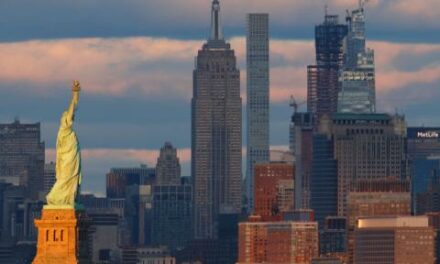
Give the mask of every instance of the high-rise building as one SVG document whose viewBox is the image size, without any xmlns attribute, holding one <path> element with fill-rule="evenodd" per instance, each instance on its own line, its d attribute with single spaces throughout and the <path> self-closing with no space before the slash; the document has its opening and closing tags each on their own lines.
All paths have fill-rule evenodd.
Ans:
<svg viewBox="0 0 440 264">
<path fill-rule="evenodd" d="M 337 15 L 326 15 L 323 23 L 315 27 L 316 65 L 308 66 L 307 73 L 308 73 L 307 104 L 308 112 L 310 112 L 316 117 L 315 121 L 320 122 L 321 117 L 325 115 L 330 115 L 337 111 L 339 84 L 338 79 L 339 71 L 343 65 L 344 59 L 343 47 L 344 39 L 347 35 L 348 29 L 347 25 L 339 24 L 339 20 Z"/>
<path fill-rule="evenodd" d="M 239 224 L 239 255 L 238 264 L 275 263 L 294 263 L 303 264 L 310 263 L 312 259 L 319 256 L 318 249 L 318 228 L 316 222 L 296 222 L 287 221 L 283 222 L 243 222 Z"/>
<path fill-rule="evenodd" d="M 41 140 L 40 123 L 32 124 L 22 124 L 17 120 L 11 124 L 0 124 L 0 179 L 15 185 L 20 185 L 26 187 L 28 191 L 27 197 L 34 199 L 39 199 L 39 193 L 43 191 L 43 181 L 45 158 L 45 144 Z"/>
<path fill-rule="evenodd" d="M 254 165 L 260 163 L 267 163 L 269 160 L 269 14 L 247 14 L 247 37 L 246 41 L 247 47 L 247 161 L 246 176 L 248 211 L 252 213 L 254 206 L 253 188 L 254 182 Z"/>
<path fill-rule="evenodd" d="M 155 183 L 155 175 L 156 171 L 155 168 L 150 168 L 145 165 L 141 165 L 140 167 L 132 168 L 112 168 L 106 176 L 106 192 L 108 198 L 126 198 L 126 188 L 131 185 L 150 185 Z"/>
<path fill-rule="evenodd" d="M 434 228 L 429 225 L 427 216 L 419 216 L 415 217 L 407 216 L 406 217 L 372 218 L 359 219 L 355 232 L 354 263 L 360 264 L 393 263 L 435 263 L 436 254 L 435 247 L 436 234 Z"/>
<path fill-rule="evenodd" d="M 412 204 L 416 214 L 425 214 L 429 212 L 440 212 L 440 176 L 438 173 L 438 167 L 433 171 L 433 175 L 431 175 L 429 181 L 428 185 L 425 190 L 412 194 L 415 196 L 415 204 Z"/>
<path fill-rule="evenodd" d="M 192 119 L 192 172 L 194 191 L 194 216 L 195 238 L 199 239 L 217 237 L 217 216 L 221 213 L 238 213 L 241 209 L 241 177 L 242 171 L 241 167 L 242 157 L 241 151 L 242 145 L 241 137 L 242 111 L 240 92 L 240 73 L 237 67 L 234 51 L 224 39 L 221 31 L 220 16 L 220 5 L 218 0 L 214 0 L 212 4 L 211 17 L 211 34 L 209 39 L 198 52 L 193 78 Z"/>
<path fill-rule="evenodd" d="M 153 189 L 152 214 L 151 229 L 151 241 L 153 245 L 160 245 L 167 246 L 169 249 L 173 250 L 184 247 L 188 241 L 192 239 L 193 235 L 192 226 L 193 200 L 192 185 L 166 185 L 164 186 L 154 186 Z"/>
<path fill-rule="evenodd" d="M 338 112 L 349 113 L 374 113 L 376 108 L 375 103 L 375 82 L 374 59 L 374 53 L 371 51 L 365 54 L 364 60 L 362 60 L 363 64 L 354 69 L 345 69 L 341 72 L 339 77 L 340 89 L 338 96 Z"/>
<path fill-rule="evenodd" d="M 399 180 L 409 180 L 409 170 L 406 149 L 406 123 L 402 116 L 393 116 L 386 114 L 360 114 L 336 113 L 329 119 L 322 119 L 321 124 L 320 131 L 328 134 L 333 139 L 334 157 L 337 162 L 338 188 L 338 216 L 346 216 L 347 210 L 347 199 L 351 186 L 361 180 L 374 180 L 392 178 Z"/>
<path fill-rule="evenodd" d="M 293 211 L 294 207 L 293 199 L 294 167 L 292 163 L 288 163 L 272 162 L 273 163 L 259 164 L 255 164 L 255 180 L 254 191 L 255 203 L 254 214 L 261 216 L 262 221 L 280 221 L 283 217 L 283 213 Z"/>
<path fill-rule="evenodd" d="M 360 54 L 364 53 L 366 49 L 366 42 L 365 33 L 366 29 L 365 22 L 365 14 L 362 2 L 360 2 L 360 6 L 349 14 L 348 10 L 346 20 L 348 28 L 347 36 L 345 40 L 345 54 L 344 66 L 350 68 L 356 68 L 358 65 L 358 61 Z"/>
<path fill-rule="evenodd" d="M 148 248 L 138 248 L 138 264 L 175 264 L 176 262 L 175 258 L 171 256 L 171 254 L 167 248 L 165 247 L 152 247 Z"/>
<path fill-rule="evenodd" d="M 412 211 L 416 214 L 422 214 L 427 210 L 432 210 L 436 206 L 435 200 L 431 199 L 440 190 L 438 187 L 438 183 L 440 172 L 440 128 L 434 127 L 408 127 L 407 132 L 408 136 L 407 141 L 408 155 L 410 159 L 412 187 Z"/>
<path fill-rule="evenodd" d="M 407 137 L 408 150 L 408 154 L 411 160 L 421 159 L 425 159 L 431 156 L 440 156 L 440 127 L 408 127 L 407 131 L 408 139 Z"/>
<path fill-rule="evenodd" d="M 347 199 L 347 211 L 348 225 L 351 230 L 355 227 L 356 223 L 359 218 L 372 217 L 395 216 L 406 216 L 411 214 L 411 204 L 410 181 L 393 178 L 388 179 L 368 180 L 360 180 L 351 186 Z"/>
<path fill-rule="evenodd" d="M 170 142 L 166 142 L 160 151 L 160 155 L 157 160 L 156 171 L 156 185 L 164 186 L 165 185 L 180 185 L 181 169 L 179 159 L 177 156 L 177 151 Z"/>
<path fill-rule="evenodd" d="M 94 263 L 116 263 L 121 261 L 119 246 L 125 244 L 124 239 L 124 232 L 127 231 L 123 229 L 125 199 L 115 199 L 96 197 L 92 195 L 81 195 L 80 199 L 91 221 L 91 225 L 89 237 L 90 241 L 89 248 L 91 259 Z"/>
<path fill-rule="evenodd" d="M 345 264 L 347 259 L 348 241 L 348 237 L 347 218 L 343 217 L 330 216 L 325 219 L 325 223 L 324 228 L 320 233 L 320 254 L 323 256 L 335 258 L 339 259 L 342 264 L 342 260 Z"/>
<path fill-rule="evenodd" d="M 45 194 L 48 194 L 52 188 L 56 180 L 56 166 L 54 162 L 50 162 L 50 163 L 45 164 L 44 169 L 44 189 L 43 189 Z"/>
<path fill-rule="evenodd" d="M 290 151 L 294 154 L 295 160 L 295 209 L 306 209 L 310 208 L 310 178 L 312 166 L 312 161 L 313 131 L 314 121 L 313 114 L 309 113 L 300 113 L 295 111 L 292 117 L 290 131 Z"/>
<path fill-rule="evenodd" d="M 152 185 L 131 185 L 127 186 L 125 196 L 125 216 L 127 223 L 130 237 L 129 238 L 129 246 L 138 245 L 149 245 L 151 242 L 151 232 L 152 210 Z"/>
<path fill-rule="evenodd" d="M 375 112 L 375 78 L 374 51 L 366 48 L 365 29 L 365 15 L 362 1 L 358 9 L 354 10 L 347 15 L 346 19 L 348 27 L 348 33 L 345 39 L 344 46 L 344 54 L 345 56 L 343 68 L 339 76 L 340 88 L 338 98 L 338 112 L 357 113 L 371 113 Z"/>
<path fill-rule="evenodd" d="M 330 137 L 324 134 L 317 134 L 313 136 L 313 147 L 312 168 L 310 183 L 310 191 L 311 195 L 310 204 L 310 208 L 314 210 L 315 218 L 319 225 L 320 229 L 323 229 L 326 217 L 337 215 L 338 189 L 337 162 L 333 155 L 333 143 Z"/>
</svg>

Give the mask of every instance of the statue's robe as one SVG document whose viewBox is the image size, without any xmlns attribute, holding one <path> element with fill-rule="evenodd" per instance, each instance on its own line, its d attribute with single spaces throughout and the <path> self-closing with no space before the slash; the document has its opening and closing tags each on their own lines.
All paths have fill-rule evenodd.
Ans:
<svg viewBox="0 0 440 264">
<path fill-rule="evenodd" d="M 61 119 L 59 133 L 58 131 L 56 150 L 56 181 L 53 187 L 47 197 L 47 202 L 49 206 L 75 206 L 75 200 L 81 180 L 81 166 L 80 147 L 75 133 L 72 128 L 73 122 L 73 112 L 71 116 L 68 112 L 64 112 Z"/>
</svg>

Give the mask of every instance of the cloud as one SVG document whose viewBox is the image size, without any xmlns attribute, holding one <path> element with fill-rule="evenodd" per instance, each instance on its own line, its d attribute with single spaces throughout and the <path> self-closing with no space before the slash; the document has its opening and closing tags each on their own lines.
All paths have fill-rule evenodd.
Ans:
<svg viewBox="0 0 440 264">
<path fill-rule="evenodd" d="M 190 100 L 192 93 L 192 81 L 193 59 L 203 42 L 202 40 L 179 40 L 145 37 L 110 39 L 77 39 L 7 43 L 0 43 L 0 90 L 7 92 L 9 85 L 22 86 L 21 88 L 31 93 L 49 94 L 68 87 L 71 79 L 80 79 L 84 88 L 84 92 L 95 95 L 125 96 L 129 94 L 144 97 Z M 378 41 L 372 41 L 367 44 L 375 49 L 377 82 L 378 94 L 410 85 L 435 83 L 440 77 L 440 44 L 397 43 Z M 313 41 L 287 40 L 275 39 L 270 42 L 271 56 L 271 102 L 286 102 L 291 94 L 305 99 L 307 82 L 306 77 L 306 65 L 314 63 L 314 48 Z M 242 95 L 245 100 L 246 79 L 245 40 L 242 36 L 230 40 L 236 53 L 242 73 Z"/>
<path fill-rule="evenodd" d="M 114 39 L 76 39 L 45 41 L 34 41 L 14 43 L 0 43 L 0 55 L 2 59 L 0 63 L 0 79 L 3 83 L 10 84 L 16 82 L 29 86 L 36 86 L 44 92 L 51 92 L 51 90 L 70 85 L 69 80 L 80 79 L 86 93 L 119 95 L 128 92 L 136 92 L 147 95 L 165 95 L 171 89 L 176 96 L 188 96 L 190 86 L 182 86 L 181 83 L 188 83 L 191 79 L 191 66 L 187 67 L 188 72 L 180 71 L 174 71 L 171 79 L 170 71 L 180 67 L 179 62 L 190 62 L 201 42 L 195 41 L 181 41 L 164 39 L 144 38 Z"/>
<path fill-rule="evenodd" d="M 0 33 L 0 40 L 7 41 L 38 39 L 101 37 L 115 37 L 150 36 L 185 39 L 192 38 L 204 38 L 208 35 L 211 0 L 187 0 L 183 1 L 169 0 L 133 0 L 129 1 L 107 0 L 103 6 L 100 0 L 59 1 L 47 0 L 32 1 L 15 0 L 0 3 Z M 323 20 L 324 4 L 328 4 L 330 13 L 340 14 L 342 21 L 346 9 L 357 8 L 358 0 L 256 0 L 221 0 L 222 18 L 227 36 L 245 35 L 245 15 L 250 12 L 265 12 L 270 13 L 273 36 L 285 38 L 311 38 L 313 34 L 313 26 Z M 366 5 L 369 26 L 368 30 L 378 39 L 409 39 L 414 41 L 439 40 L 438 31 L 440 27 L 437 19 L 440 15 L 440 2 L 436 0 L 370 0 Z"/>
<path fill-rule="evenodd" d="M 440 16 L 440 2 L 437 0 L 425 0 L 421 1 L 405 0 L 401 0 L 397 1 L 393 1 L 390 5 L 397 14 L 397 12 L 412 17 L 416 17 L 416 18 L 427 22 L 437 20 Z"/>
<path fill-rule="evenodd" d="M 147 164 L 151 166 L 155 166 L 159 155 L 159 150 L 126 149 L 99 148 L 100 149 L 81 149 L 81 156 L 83 160 L 92 160 L 96 161 L 105 160 L 118 160 L 122 164 L 129 162 L 137 164 Z M 191 151 L 189 148 L 177 149 L 177 154 L 179 158 L 181 163 L 186 163 L 190 162 L 191 155 Z M 46 149 L 46 161 L 56 161 L 56 149 Z M 116 163 L 115 166 L 119 166 Z"/>
</svg>

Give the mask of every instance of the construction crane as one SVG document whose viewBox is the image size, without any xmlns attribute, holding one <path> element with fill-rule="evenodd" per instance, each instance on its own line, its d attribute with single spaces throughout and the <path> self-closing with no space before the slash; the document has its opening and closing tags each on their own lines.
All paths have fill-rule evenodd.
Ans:
<svg viewBox="0 0 440 264">
<path fill-rule="evenodd" d="M 298 102 L 292 94 L 290 98 L 290 102 L 289 106 L 293 108 L 294 112 L 293 114 L 297 113 L 298 109 L 301 105 L 303 105 L 307 102 L 305 101 Z"/>
</svg>

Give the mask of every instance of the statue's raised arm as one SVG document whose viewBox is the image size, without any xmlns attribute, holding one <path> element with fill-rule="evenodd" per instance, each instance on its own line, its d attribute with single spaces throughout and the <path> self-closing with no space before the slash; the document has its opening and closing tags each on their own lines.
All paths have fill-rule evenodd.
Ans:
<svg viewBox="0 0 440 264">
<path fill-rule="evenodd" d="M 57 155 L 56 160 L 56 181 L 50 192 L 47 196 L 48 207 L 63 207 L 74 208 L 76 199 L 78 192 L 78 188 L 81 182 L 81 160 L 79 143 L 75 132 L 73 129 L 73 124 L 75 117 L 75 112 L 79 102 L 80 84 L 78 81 L 74 81 L 72 88 L 72 97 L 67 110 L 62 115 L 60 122 L 60 126 L 57 137 L 56 150 Z"/>
<path fill-rule="evenodd" d="M 78 105 L 79 101 L 79 94 L 81 89 L 79 81 L 74 80 L 72 87 L 72 97 L 68 108 L 66 112 L 66 118 L 68 122 L 71 125 L 73 123 L 74 119 L 74 115 Z"/>
</svg>

